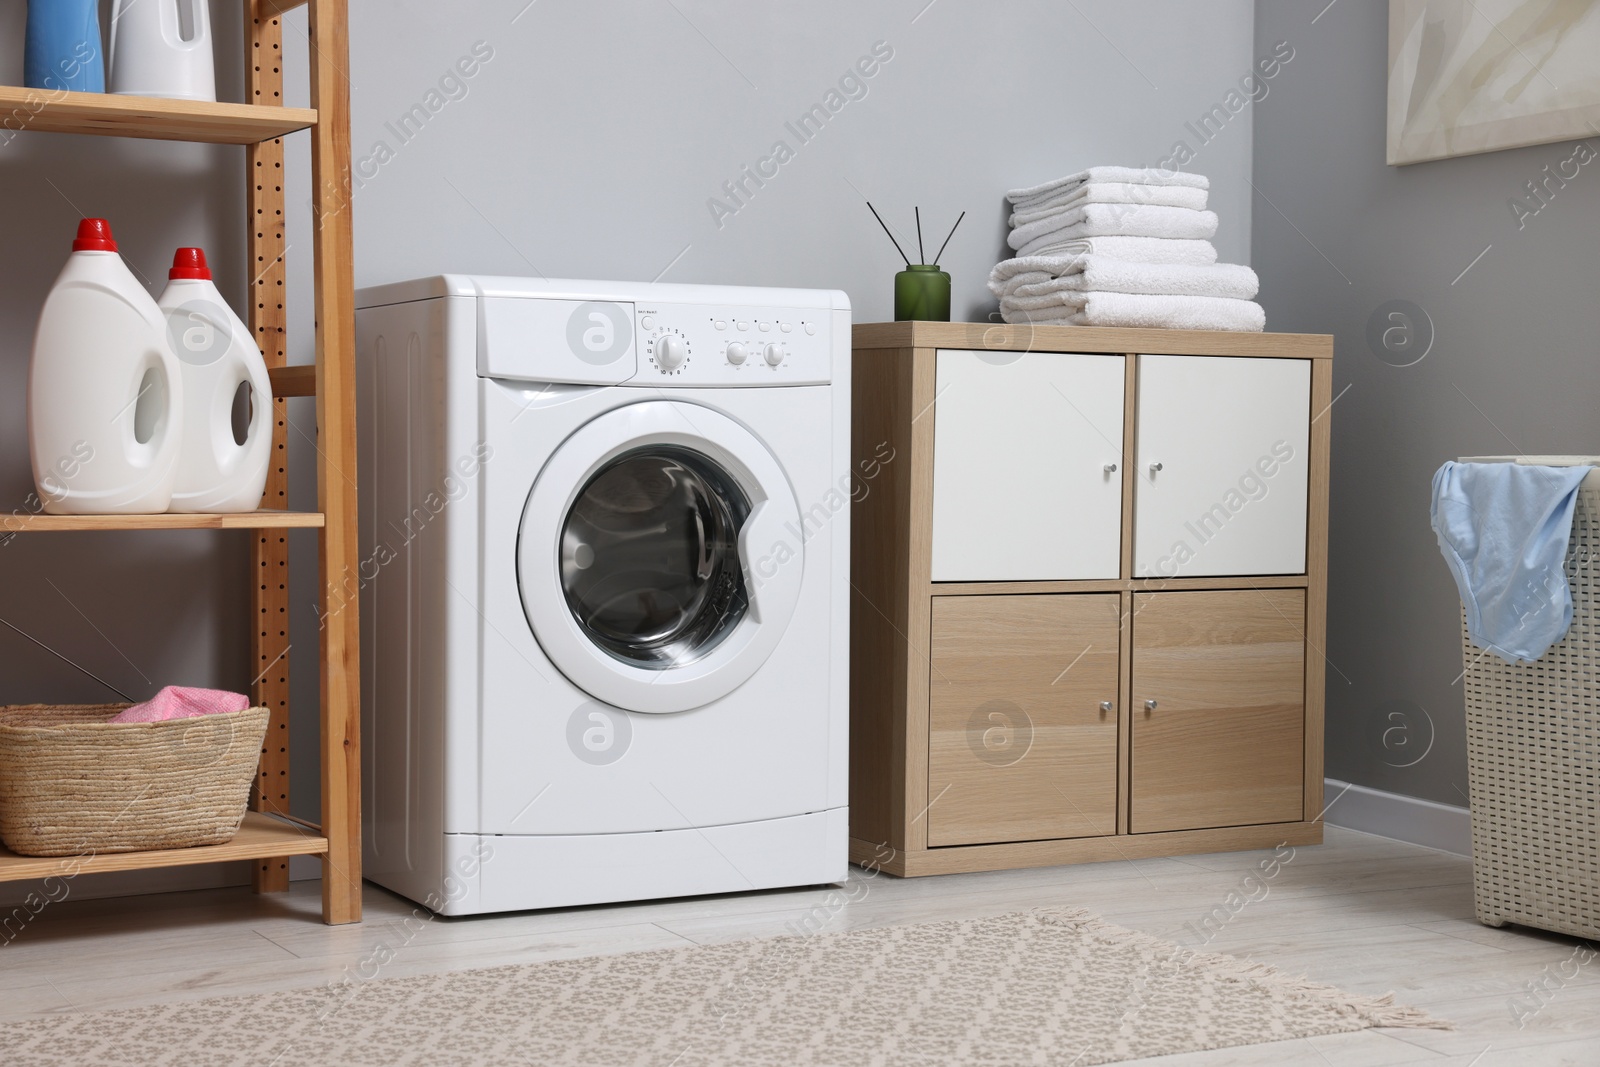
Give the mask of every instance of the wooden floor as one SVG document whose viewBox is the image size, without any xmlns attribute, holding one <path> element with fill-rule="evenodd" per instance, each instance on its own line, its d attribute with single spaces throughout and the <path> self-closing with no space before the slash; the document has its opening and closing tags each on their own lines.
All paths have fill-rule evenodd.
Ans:
<svg viewBox="0 0 1600 1067">
<path fill-rule="evenodd" d="M 368 885 L 364 925 L 332 928 L 321 926 L 315 883 L 298 883 L 289 894 L 262 898 L 234 889 L 50 904 L 8 943 L 0 937 L 0 1020 L 319 985 L 346 974 L 389 977 L 784 934 L 806 921 L 833 930 L 995 914 L 1039 906 L 1082 905 L 1113 921 L 1198 948 L 1200 921 L 1236 892 L 1257 896 L 1223 924 L 1208 948 L 1267 962 L 1360 993 L 1387 992 L 1457 1024 L 1456 1031 L 1407 1030 L 1377 1031 L 1142 1061 L 1160 1067 L 1302 1063 L 1344 1065 L 1436 1064 L 1479 1067 L 1600 1064 L 1600 958 L 1574 968 L 1575 940 L 1515 928 L 1489 929 L 1473 920 L 1469 860 L 1332 827 L 1325 846 L 1303 847 L 1263 888 L 1243 880 L 1268 853 L 1243 853 L 902 880 L 853 872 L 847 904 L 829 887 L 471 919 L 433 919 L 408 933 L 397 922 L 413 905 Z M 1519 1026 L 1514 1005 L 1537 1006 L 1527 990 L 1541 982 L 1543 1008 Z"/>
</svg>

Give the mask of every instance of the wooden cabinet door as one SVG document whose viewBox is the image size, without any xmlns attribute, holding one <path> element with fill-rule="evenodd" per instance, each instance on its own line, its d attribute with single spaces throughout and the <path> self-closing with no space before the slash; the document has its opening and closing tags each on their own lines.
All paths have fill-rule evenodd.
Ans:
<svg viewBox="0 0 1600 1067">
<path fill-rule="evenodd" d="M 1114 579 L 1120 576 L 1123 423 L 1126 360 L 1124 356 L 941 350 L 936 355 L 936 400 L 931 410 L 918 416 L 934 419 L 934 474 L 931 578 L 935 581 L 1000 581 Z"/>
<path fill-rule="evenodd" d="M 1303 818 L 1304 772 L 1304 641 L 1305 593 L 1301 588 L 1147 593 L 1135 595 L 1132 623 L 1131 833 L 1296 821 Z"/>
<path fill-rule="evenodd" d="M 1301 573 L 1305 572 L 1310 411 L 1310 360 L 1278 358 L 1195 357 L 1139 355 L 1133 574 L 1138 577 L 1181 577 Z"/>
<path fill-rule="evenodd" d="M 944 596 L 933 597 L 930 700 L 928 844 L 938 846 L 1108 835 L 1115 833 L 1120 599 L 1115 593 L 1060 595 Z"/>
</svg>

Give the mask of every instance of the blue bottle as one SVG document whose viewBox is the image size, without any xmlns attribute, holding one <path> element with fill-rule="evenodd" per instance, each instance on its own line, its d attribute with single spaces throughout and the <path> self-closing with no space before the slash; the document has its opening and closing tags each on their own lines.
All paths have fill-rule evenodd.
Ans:
<svg viewBox="0 0 1600 1067">
<path fill-rule="evenodd" d="M 24 84 L 31 88 L 60 91 L 105 92 L 105 83 L 97 0 L 28 0 L 25 53 Z"/>
</svg>

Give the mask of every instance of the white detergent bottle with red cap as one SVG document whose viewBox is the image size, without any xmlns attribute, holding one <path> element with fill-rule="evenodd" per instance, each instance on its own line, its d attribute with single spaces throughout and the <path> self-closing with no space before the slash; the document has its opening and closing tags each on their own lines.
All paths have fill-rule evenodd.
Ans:
<svg viewBox="0 0 1600 1067">
<path fill-rule="evenodd" d="M 178 362 L 168 343 L 167 318 L 121 259 L 108 222 L 102 218 L 81 220 L 72 253 L 44 303 L 34 341 L 29 374 L 28 423 L 35 485 L 44 510 L 52 514 L 137 514 L 165 512 L 170 503 L 179 450 L 182 391 Z"/>
<path fill-rule="evenodd" d="M 264 359 L 247 326 L 235 314 L 216 289 L 202 249 L 181 247 L 175 254 L 167 287 L 157 302 L 167 318 L 169 340 L 178 360 L 183 383 L 182 438 L 170 510 L 174 512 L 209 513 L 253 511 L 260 507 L 272 450 L 272 392 Z"/>
</svg>

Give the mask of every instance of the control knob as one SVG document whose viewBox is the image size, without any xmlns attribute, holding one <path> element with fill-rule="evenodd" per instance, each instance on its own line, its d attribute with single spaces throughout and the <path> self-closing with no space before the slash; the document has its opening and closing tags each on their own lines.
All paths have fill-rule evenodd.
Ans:
<svg viewBox="0 0 1600 1067">
<path fill-rule="evenodd" d="M 774 343 L 766 345 L 764 351 L 764 358 L 768 365 L 775 367 L 782 363 L 784 358 L 784 352 L 782 348 L 779 344 Z"/>
<path fill-rule="evenodd" d="M 747 347 L 744 343 L 736 341 L 728 344 L 726 351 L 726 358 L 729 363 L 736 366 L 744 364 L 749 354 Z"/>
<path fill-rule="evenodd" d="M 669 372 L 682 366 L 689 354 L 688 346 L 684 339 L 677 335 L 669 334 L 664 336 L 657 342 L 655 357 L 658 367 L 664 372 Z"/>
</svg>

